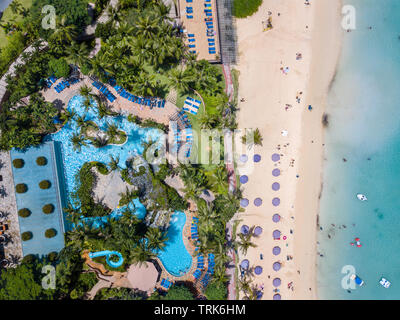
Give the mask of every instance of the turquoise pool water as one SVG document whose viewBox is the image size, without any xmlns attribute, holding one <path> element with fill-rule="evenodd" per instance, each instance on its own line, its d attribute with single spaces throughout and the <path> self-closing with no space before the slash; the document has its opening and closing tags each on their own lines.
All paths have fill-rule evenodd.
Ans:
<svg viewBox="0 0 400 320">
<path fill-rule="evenodd" d="M 110 155 L 120 158 L 119 167 L 126 168 L 126 159 L 143 152 L 142 142 L 151 140 L 157 142 L 162 132 L 156 129 L 146 128 L 142 128 L 128 121 L 125 116 L 113 117 L 105 117 L 100 120 L 97 115 L 97 109 L 93 107 L 86 111 L 83 105 L 84 98 L 80 96 L 74 96 L 69 102 L 67 107 L 69 111 L 76 111 L 76 116 L 85 116 L 85 120 L 90 120 L 94 122 L 103 130 L 107 129 L 108 124 L 114 124 L 127 133 L 127 142 L 123 145 L 109 145 L 102 148 L 94 148 L 89 142 L 87 146 L 82 146 L 81 151 L 75 151 L 70 140 L 73 134 L 79 131 L 75 120 L 70 121 L 57 133 L 47 136 L 46 140 L 54 141 L 59 143 L 63 161 L 65 186 L 66 190 L 66 203 L 71 202 L 70 193 L 76 188 L 75 177 L 79 170 L 85 162 L 96 161 L 102 162 L 106 164 L 110 161 Z M 141 220 L 146 216 L 146 209 L 136 198 L 130 206 L 132 208 L 136 207 L 136 214 Z M 107 217 L 86 219 L 86 221 L 92 221 L 95 227 L 106 221 Z M 109 217 L 116 217 L 121 215 L 121 212 L 127 207 L 121 207 L 113 211 Z M 96 106 L 96 102 L 92 101 L 93 106 Z"/>
<path fill-rule="evenodd" d="M 398 79 L 400 72 L 400 0 L 345 0 L 344 3 L 353 5 L 356 9 L 357 21 L 357 29 L 345 34 L 342 54 L 337 73 L 328 101 L 329 125 L 326 134 L 326 159 L 324 171 L 324 185 L 321 201 L 320 223 L 323 229 L 318 236 L 320 244 L 318 248 L 323 257 L 318 257 L 318 296 L 323 299 L 400 299 L 400 256 L 399 217 L 400 199 L 400 107 L 400 83 Z M 347 275 L 342 272 L 342 267 L 352 265 L 356 273 L 365 282 L 365 286 L 347 290 L 342 287 L 342 279 Z M 391 281 L 392 286 L 386 290 L 378 283 L 382 276 Z M 350 245 L 356 236 L 360 238 L 363 247 L 359 248 Z M 356 197 L 356 193 L 364 193 L 369 200 L 361 203 Z"/>
<path fill-rule="evenodd" d="M 188 252 L 183 242 L 182 233 L 183 228 L 186 222 L 186 216 L 184 212 L 176 211 L 171 217 L 170 226 L 167 233 L 168 240 L 165 249 L 158 255 L 165 268 L 168 272 L 174 276 L 181 276 L 188 272 L 192 265 L 192 257 Z"/>
</svg>

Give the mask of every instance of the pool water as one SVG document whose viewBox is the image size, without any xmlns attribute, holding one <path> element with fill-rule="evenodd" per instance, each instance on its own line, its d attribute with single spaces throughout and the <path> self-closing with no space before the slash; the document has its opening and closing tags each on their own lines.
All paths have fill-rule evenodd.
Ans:
<svg viewBox="0 0 400 320">
<path fill-rule="evenodd" d="M 126 169 L 126 160 L 143 152 L 142 142 L 153 141 L 157 141 L 162 134 L 161 130 L 149 128 L 142 128 L 128 121 L 125 116 L 111 117 L 109 115 L 99 120 L 96 106 L 96 102 L 92 101 L 92 106 L 87 112 L 83 106 L 84 98 L 81 96 L 74 96 L 69 102 L 67 109 L 76 112 L 75 119 L 79 116 L 85 116 L 85 120 L 89 120 L 95 122 L 101 130 L 106 130 L 109 124 L 115 124 L 121 130 L 125 131 L 127 135 L 127 141 L 122 145 L 110 145 L 100 148 L 96 148 L 89 143 L 82 147 L 80 151 L 74 150 L 72 142 L 70 140 L 74 133 L 80 132 L 75 120 L 71 120 L 58 132 L 47 136 L 46 140 L 59 142 L 63 161 L 66 203 L 72 203 L 70 195 L 76 188 L 75 177 L 84 163 L 92 161 L 98 161 L 107 164 L 110 160 L 110 155 L 120 159 L 119 166 Z M 132 209 L 136 208 L 135 214 L 142 220 L 146 214 L 146 208 L 136 199 L 128 206 Z M 108 217 L 101 217 L 97 218 L 87 218 L 86 221 L 93 220 L 93 226 L 95 227 L 106 221 Z M 114 210 L 109 217 L 116 217 L 121 215 L 126 206 Z"/>
<path fill-rule="evenodd" d="M 166 270 L 171 274 L 178 277 L 183 275 L 187 273 L 190 269 L 192 265 L 192 257 L 188 252 L 183 242 L 183 238 L 182 231 L 184 226 L 186 222 L 186 217 L 185 213 L 180 211 L 176 211 L 171 217 L 170 224 L 167 234 L 168 240 L 166 245 L 163 251 L 158 255 Z"/>
</svg>

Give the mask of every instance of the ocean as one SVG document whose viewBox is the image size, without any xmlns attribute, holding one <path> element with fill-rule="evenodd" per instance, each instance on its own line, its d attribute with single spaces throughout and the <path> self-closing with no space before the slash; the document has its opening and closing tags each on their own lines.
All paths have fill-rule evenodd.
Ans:
<svg viewBox="0 0 400 320">
<path fill-rule="evenodd" d="M 343 47 L 336 75 L 328 97 L 329 125 L 325 133 L 325 156 L 323 176 L 323 190 L 321 198 L 319 222 L 322 229 L 318 234 L 318 251 L 322 256 L 318 257 L 317 270 L 318 298 L 323 299 L 400 299 L 400 80 L 400 0 L 345 0 L 343 4 L 355 6 L 356 12 L 356 29 L 344 35 Z M 364 286 L 352 288 L 348 277 L 353 271 L 365 282 Z M 393 284 L 387 289 L 380 285 L 379 280 L 383 276 Z M 360 202 L 356 196 L 357 192 L 368 196 L 368 201 Z M 356 237 L 360 237 L 361 247 L 350 245 Z"/>
</svg>

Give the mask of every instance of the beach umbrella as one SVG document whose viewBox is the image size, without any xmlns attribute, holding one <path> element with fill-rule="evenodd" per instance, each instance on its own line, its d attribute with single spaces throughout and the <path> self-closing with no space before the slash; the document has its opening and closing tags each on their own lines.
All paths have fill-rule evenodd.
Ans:
<svg viewBox="0 0 400 320">
<path fill-rule="evenodd" d="M 272 157 L 272 161 L 276 162 L 280 160 L 280 155 L 276 153 L 273 153 L 271 159 Z"/>
<path fill-rule="evenodd" d="M 242 225 L 241 229 L 241 233 L 244 234 L 248 234 L 249 231 L 249 227 L 246 225 Z"/>
<path fill-rule="evenodd" d="M 256 162 L 257 163 L 261 161 L 261 156 L 259 154 L 255 154 L 253 158 L 254 162 Z"/>
<path fill-rule="evenodd" d="M 274 197 L 276 198 L 273 198 L 272 203 L 274 206 L 279 206 L 280 202 L 280 199 L 278 197 Z"/>
<path fill-rule="evenodd" d="M 274 182 L 272 185 L 272 190 L 277 191 L 280 189 L 280 184 L 278 182 Z"/>
<path fill-rule="evenodd" d="M 273 222 L 275 222 L 275 223 L 279 222 L 281 217 L 280 216 L 279 214 L 274 214 L 272 218 Z"/>
<path fill-rule="evenodd" d="M 248 158 L 248 156 L 244 154 L 242 154 L 239 159 L 240 159 L 240 161 L 244 163 L 247 162 Z"/>
<path fill-rule="evenodd" d="M 281 295 L 280 294 L 276 294 L 273 296 L 273 300 L 281 300 Z"/>
<path fill-rule="evenodd" d="M 273 270 L 275 271 L 279 271 L 281 267 L 281 264 L 279 262 L 275 262 L 274 264 L 273 262 Z"/>
<path fill-rule="evenodd" d="M 263 230 L 260 226 L 257 226 L 254 230 L 254 235 L 258 236 L 261 235 L 261 234 Z"/>
<path fill-rule="evenodd" d="M 273 169 L 272 174 L 272 175 L 276 177 L 280 175 L 280 169 L 277 168 Z"/>
<path fill-rule="evenodd" d="M 277 278 L 273 279 L 273 284 L 275 287 L 279 287 L 281 284 L 281 279 L 280 278 Z"/>
<path fill-rule="evenodd" d="M 262 298 L 263 294 L 263 292 L 261 291 L 257 291 L 256 296 L 258 301 L 259 300 Z"/>
<path fill-rule="evenodd" d="M 279 230 L 274 230 L 273 233 L 273 238 L 276 239 L 280 239 L 281 233 Z"/>
<path fill-rule="evenodd" d="M 240 268 L 247 269 L 249 268 L 249 260 L 245 259 L 243 260 L 242 261 L 240 265 L 242 267 Z"/>
<path fill-rule="evenodd" d="M 274 255 L 279 255 L 281 251 L 280 247 L 279 246 L 275 246 L 272 251 Z"/>
<path fill-rule="evenodd" d="M 256 266 L 254 270 L 254 272 L 256 275 L 260 275 L 261 274 L 263 270 L 261 266 Z"/>
<path fill-rule="evenodd" d="M 249 200 L 245 198 L 243 199 L 241 199 L 240 204 L 242 207 L 247 207 L 249 203 Z"/>
<path fill-rule="evenodd" d="M 260 198 L 256 198 L 254 201 L 254 205 L 257 206 L 261 206 L 262 202 L 262 199 Z"/>
<path fill-rule="evenodd" d="M 241 176 L 240 177 L 240 183 L 244 184 L 248 182 L 248 176 L 247 175 L 243 175 Z"/>
</svg>

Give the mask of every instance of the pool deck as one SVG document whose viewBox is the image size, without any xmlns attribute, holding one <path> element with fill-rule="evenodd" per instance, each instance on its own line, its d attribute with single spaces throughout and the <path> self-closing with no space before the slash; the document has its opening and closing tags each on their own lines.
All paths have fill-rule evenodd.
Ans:
<svg viewBox="0 0 400 320">
<path fill-rule="evenodd" d="M 4 247 L 4 254 L 5 258 L 11 260 L 12 256 L 22 258 L 22 250 L 18 217 L 14 184 L 12 172 L 12 166 L 10 154 L 8 151 L 0 151 L 0 162 L 4 165 L 0 169 L 0 174 L 4 178 L 0 185 L 5 188 L 6 194 L 4 198 L 0 198 L 0 211 L 9 213 L 5 222 L 8 223 L 9 229 L 6 233 L 11 236 L 12 242 Z"/>
<path fill-rule="evenodd" d="M 168 125 L 171 117 L 179 110 L 176 105 L 169 101 L 166 101 L 164 109 L 156 107 L 151 109 L 147 106 L 140 105 L 130 101 L 118 95 L 114 88 L 108 84 L 104 83 L 103 84 L 116 98 L 113 103 L 107 100 L 106 104 L 111 110 L 128 115 L 129 113 L 142 119 L 150 119 L 163 124 Z M 46 101 L 51 102 L 60 110 L 66 108 L 70 99 L 79 94 L 79 89 L 85 85 L 92 88 L 92 93 L 101 96 L 102 94 L 99 90 L 92 85 L 93 81 L 88 77 L 84 75 L 81 75 L 81 81 L 65 89 L 61 92 L 57 93 L 54 88 L 57 84 L 63 81 L 63 79 L 59 79 L 53 84 L 51 88 L 47 88 L 40 90 Z"/>
</svg>

